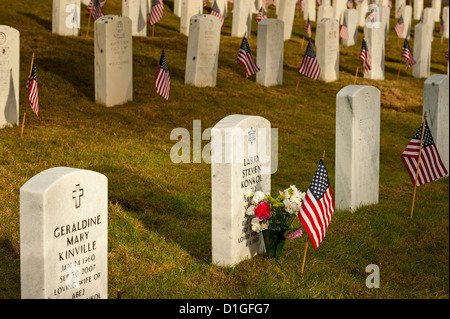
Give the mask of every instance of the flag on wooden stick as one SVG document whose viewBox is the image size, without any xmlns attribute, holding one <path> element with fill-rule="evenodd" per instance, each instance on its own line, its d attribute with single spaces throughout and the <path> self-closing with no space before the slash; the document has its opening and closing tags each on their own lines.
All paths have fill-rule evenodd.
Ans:
<svg viewBox="0 0 450 319">
<path fill-rule="evenodd" d="M 330 186 L 327 170 L 323 160 L 321 159 L 312 181 L 306 193 L 305 198 L 302 202 L 298 216 L 303 226 L 309 234 L 315 250 L 316 250 L 325 237 L 326 233 L 334 211 L 334 202 Z"/>
<path fill-rule="evenodd" d="M 404 21 L 402 16 L 401 15 L 397 22 L 395 26 L 394 25 L 394 29 L 398 37 L 400 37 L 402 35 L 405 26 Z"/>
<path fill-rule="evenodd" d="M 298 71 L 301 74 L 310 78 L 314 80 L 318 80 L 320 73 L 320 67 L 313 48 L 311 42 L 309 40 L 308 45 L 305 54 L 300 67 Z"/>
<path fill-rule="evenodd" d="M 267 14 L 264 8 L 265 7 L 261 7 L 258 12 L 256 18 L 256 22 L 258 23 L 262 20 L 266 19 L 267 18 Z"/>
<path fill-rule="evenodd" d="M 368 73 L 371 69 L 371 65 L 370 56 L 367 44 L 365 40 L 366 39 L 363 39 L 360 54 L 360 58 L 363 62 L 364 70 L 364 74 Z"/>
<path fill-rule="evenodd" d="M 305 24 L 304 28 L 306 31 L 310 39 L 311 37 L 311 26 L 309 16 Z"/>
<path fill-rule="evenodd" d="M 420 186 L 424 184 L 438 179 L 448 175 L 448 173 L 440 157 L 437 147 L 435 146 L 433 138 L 428 126 L 426 118 L 414 135 L 402 154 L 401 157 L 411 178 L 413 185 Z M 423 139 L 422 136 L 422 131 L 424 123 L 425 125 L 423 132 Z M 419 155 L 421 156 L 419 164 Z M 416 177 L 417 173 L 417 182 L 415 181 Z"/>
<path fill-rule="evenodd" d="M 88 6 L 87 5 L 87 9 L 90 13 L 94 21 L 101 17 L 102 17 L 105 15 L 102 9 L 102 8 L 106 2 L 106 0 L 91 0 Z"/>
<path fill-rule="evenodd" d="M 258 73 L 256 72 L 260 71 L 259 67 L 256 64 L 253 57 L 247 40 L 245 36 L 244 35 L 238 54 L 237 61 L 238 61 L 242 64 L 243 64 L 246 70 L 246 76 L 247 78 L 252 75 Z"/>
<path fill-rule="evenodd" d="M 154 25 L 158 22 L 159 22 L 162 16 L 163 16 L 164 10 L 163 1 L 161 0 L 153 0 L 150 13 L 149 14 L 149 23 L 150 25 Z"/>
<path fill-rule="evenodd" d="M 32 69 L 26 84 L 26 89 L 28 93 L 28 97 L 30 105 L 33 110 L 38 117 L 39 108 L 38 87 L 36 70 L 36 66 L 33 60 L 32 65 Z"/>
<path fill-rule="evenodd" d="M 221 13 L 216 1 L 215 0 L 212 8 L 210 14 L 217 17 L 220 20 L 221 24 L 221 28 L 223 28 L 224 22 L 224 18 L 222 14 Z"/>
<path fill-rule="evenodd" d="M 168 67 L 165 55 L 164 50 L 162 50 L 161 58 L 160 59 L 159 66 L 157 70 L 155 82 L 156 92 L 167 100 L 169 99 L 170 91 L 171 84 L 170 79 Z"/>
<path fill-rule="evenodd" d="M 416 64 L 416 61 L 415 61 L 409 45 L 409 43 L 407 39 L 405 39 L 403 49 L 402 47 L 402 52 L 401 57 L 404 57 L 406 60 L 406 69 L 410 68 L 411 67 Z"/>
<path fill-rule="evenodd" d="M 341 38 L 347 40 L 349 39 L 348 27 L 347 26 L 346 21 L 344 18 L 343 25 L 341 27 L 340 34 Z"/>
</svg>

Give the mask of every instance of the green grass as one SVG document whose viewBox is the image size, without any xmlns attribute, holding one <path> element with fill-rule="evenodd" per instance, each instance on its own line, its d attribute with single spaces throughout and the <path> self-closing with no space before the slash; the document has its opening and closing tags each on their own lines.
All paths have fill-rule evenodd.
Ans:
<svg viewBox="0 0 450 319">
<path fill-rule="evenodd" d="M 50 167 L 65 166 L 94 170 L 108 176 L 109 185 L 109 225 L 108 244 L 109 298 L 116 298 L 118 290 L 126 298 L 394 298 L 449 298 L 449 178 L 421 186 L 417 192 L 413 219 L 409 218 L 413 189 L 400 155 L 421 123 L 423 79 L 416 79 L 402 66 L 400 80 L 396 81 L 402 42 L 394 34 L 395 19 L 391 16 L 390 37 L 386 44 L 386 78 L 383 82 L 363 79 L 360 72 L 358 84 L 376 86 L 381 92 L 380 182 L 380 204 L 360 208 L 355 213 L 336 211 L 324 241 L 316 251 L 309 249 L 303 278 L 300 272 L 306 238 L 287 242 L 280 261 L 269 260 L 261 256 L 242 262 L 234 268 L 219 267 L 211 264 L 211 194 L 210 167 L 207 163 L 173 164 L 168 156 L 175 141 L 170 141 L 170 132 L 177 127 L 187 128 L 192 134 L 193 120 L 201 120 L 202 130 L 213 126 L 225 116 L 238 113 L 265 116 L 279 131 L 279 166 L 272 178 L 273 192 L 295 183 L 303 192 L 309 185 L 323 150 L 333 191 L 335 183 L 335 98 L 340 89 L 353 83 L 360 46 L 342 47 L 340 57 L 340 80 L 328 83 L 302 78 L 297 93 L 298 69 L 306 47 L 301 49 L 304 19 L 296 17 L 292 40 L 285 42 L 284 79 L 282 86 L 267 88 L 256 84 L 254 78 L 245 79 L 243 67 L 236 65 L 232 92 L 228 92 L 241 39 L 231 37 L 231 18 L 226 20 L 221 39 L 217 85 L 213 88 L 197 88 L 183 85 L 187 38 L 178 32 L 179 19 L 172 14 L 173 1 L 165 1 L 165 15 L 155 28 L 155 38 L 133 38 L 133 101 L 110 109 L 94 103 L 93 28 L 85 38 L 88 16 L 83 5 L 81 37 L 61 37 L 51 33 L 51 0 L 34 1 L 26 0 L 11 3 L 0 10 L 0 21 L 21 31 L 20 120 L 26 111 L 25 135 L 20 139 L 20 126 L 0 129 L 0 299 L 20 299 L 19 189 L 31 177 Z M 151 88 L 163 45 L 165 50 L 171 77 L 172 87 L 170 100 L 166 101 L 155 94 L 148 105 Z M 33 51 L 38 73 L 40 105 L 39 118 L 34 115 L 26 101 L 25 86 Z M 431 74 L 446 73 L 447 65 L 444 55 L 448 47 L 448 39 L 441 45 L 437 22 L 432 51 Z M 368 289 L 365 284 L 369 263 L 380 267 L 380 289 Z M 104 9 L 107 14 L 121 14 L 121 0 L 108 0 Z M 256 25 L 248 42 L 256 56 Z M 271 7 L 268 17 L 276 17 Z M 363 36 L 359 29 L 359 44 Z M 313 21 L 313 38 L 316 25 Z"/>
</svg>

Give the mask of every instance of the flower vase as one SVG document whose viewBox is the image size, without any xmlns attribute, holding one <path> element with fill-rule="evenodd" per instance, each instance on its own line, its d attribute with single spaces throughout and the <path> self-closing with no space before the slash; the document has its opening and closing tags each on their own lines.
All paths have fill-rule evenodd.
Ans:
<svg viewBox="0 0 450 319">
<path fill-rule="evenodd" d="M 284 231 L 267 230 L 263 230 L 262 232 L 266 250 L 266 256 L 270 258 L 277 259 L 277 260 L 280 258 L 286 238 L 284 236 Z"/>
</svg>

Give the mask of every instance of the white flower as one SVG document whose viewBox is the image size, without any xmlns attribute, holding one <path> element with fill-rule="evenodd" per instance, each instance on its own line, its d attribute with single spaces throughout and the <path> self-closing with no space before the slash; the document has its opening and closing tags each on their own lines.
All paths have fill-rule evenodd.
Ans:
<svg viewBox="0 0 450 319">
<path fill-rule="evenodd" d="M 262 229 L 261 230 L 260 220 L 257 218 L 253 218 L 251 222 L 251 228 L 254 232 L 259 233 Z"/>
<path fill-rule="evenodd" d="M 268 224 L 266 223 L 260 223 L 261 230 L 267 230 L 268 228 Z"/>
<path fill-rule="evenodd" d="M 252 192 L 251 189 L 246 188 L 244 191 L 244 198 L 247 199 L 251 197 L 252 196 Z"/>
<path fill-rule="evenodd" d="M 265 194 L 261 191 L 257 191 L 254 195 L 252 201 L 253 204 L 257 204 L 262 201 L 265 197 Z"/>
<path fill-rule="evenodd" d="M 254 213 L 255 205 L 250 205 L 246 210 L 246 215 L 254 215 Z"/>
</svg>

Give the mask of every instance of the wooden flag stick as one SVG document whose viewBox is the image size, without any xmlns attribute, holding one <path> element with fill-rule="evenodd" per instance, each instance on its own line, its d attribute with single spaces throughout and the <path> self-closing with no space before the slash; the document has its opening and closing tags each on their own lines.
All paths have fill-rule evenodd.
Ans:
<svg viewBox="0 0 450 319">
<path fill-rule="evenodd" d="M 87 38 L 88 36 L 90 26 L 90 24 L 92 13 L 92 8 L 90 11 L 88 23 L 86 35 Z"/>
<path fill-rule="evenodd" d="M 22 123 L 21 136 L 20 136 L 22 139 L 23 135 L 24 128 L 25 122 L 26 112 L 24 111 L 23 121 Z M 35 53 L 33 52 L 31 64 L 30 68 L 29 77 L 27 78 L 30 78 L 32 71 L 34 60 Z"/>
<path fill-rule="evenodd" d="M 299 77 L 296 87 L 296 93 L 298 90 L 300 81 L 301 75 L 299 75 Z"/>
<path fill-rule="evenodd" d="M 306 242 L 305 249 L 303 259 L 301 271 L 301 275 L 303 275 L 304 268 L 306 257 L 308 245 L 308 238 Z M 325 151 L 324 149 L 322 157 L 322 161 L 324 161 L 325 155 Z"/>
<path fill-rule="evenodd" d="M 414 190 L 412 204 L 411 212 L 410 217 L 412 220 L 414 205 L 415 197 L 416 193 L 417 183 L 419 171 L 420 164 L 421 154 L 422 149 L 424 132 L 425 128 L 426 118 L 426 111 L 424 114 L 424 118 L 422 126 L 421 140 L 420 144 L 418 160 L 416 173 L 414 185 Z"/>
<path fill-rule="evenodd" d="M 233 72 L 230 82 L 229 90 L 228 91 L 228 95 L 230 95 L 232 87 L 233 82 L 235 75 L 236 63 L 237 63 L 235 60 L 235 64 L 233 66 Z"/>
<path fill-rule="evenodd" d="M 359 69 L 359 67 L 358 65 L 355 73 L 354 81 L 354 85 L 356 85 L 357 78 Z"/>
<path fill-rule="evenodd" d="M 152 39 L 154 36 L 154 32 L 155 26 L 153 23 L 152 28 Z"/>
</svg>

